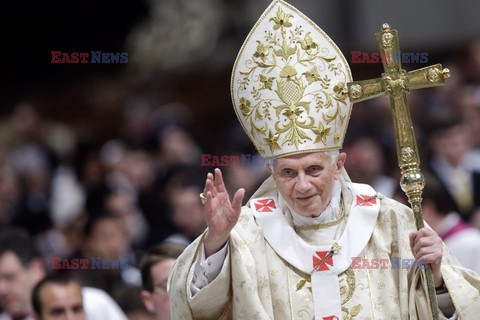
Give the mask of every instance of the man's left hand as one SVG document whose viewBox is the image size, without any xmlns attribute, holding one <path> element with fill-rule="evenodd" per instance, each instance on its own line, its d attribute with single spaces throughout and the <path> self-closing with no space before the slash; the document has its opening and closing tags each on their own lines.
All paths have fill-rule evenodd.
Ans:
<svg viewBox="0 0 480 320">
<path fill-rule="evenodd" d="M 415 259 L 424 263 L 429 263 L 432 270 L 434 283 L 435 287 L 441 287 L 443 280 L 441 273 L 441 265 L 443 249 L 443 243 L 440 237 L 432 230 L 427 228 L 423 228 L 410 234 L 410 246 Z"/>
</svg>

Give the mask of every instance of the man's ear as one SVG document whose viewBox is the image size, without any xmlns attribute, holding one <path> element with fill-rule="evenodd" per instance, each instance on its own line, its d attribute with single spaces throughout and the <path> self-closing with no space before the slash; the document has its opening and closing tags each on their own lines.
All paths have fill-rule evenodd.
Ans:
<svg viewBox="0 0 480 320">
<path fill-rule="evenodd" d="M 335 178 L 338 179 L 340 175 L 340 173 L 344 166 L 346 159 L 347 156 L 346 153 L 343 152 L 339 154 L 336 161 L 336 171 Z"/>
<path fill-rule="evenodd" d="M 32 271 L 33 279 L 35 283 L 36 284 L 46 276 L 44 263 L 43 262 L 40 257 L 34 257 L 31 261 L 29 266 L 31 271 Z"/>
<path fill-rule="evenodd" d="M 145 306 L 148 311 L 154 313 L 155 309 L 152 301 L 153 297 L 151 296 L 154 294 L 146 290 L 141 290 L 141 297 L 143 302 Z"/>
</svg>

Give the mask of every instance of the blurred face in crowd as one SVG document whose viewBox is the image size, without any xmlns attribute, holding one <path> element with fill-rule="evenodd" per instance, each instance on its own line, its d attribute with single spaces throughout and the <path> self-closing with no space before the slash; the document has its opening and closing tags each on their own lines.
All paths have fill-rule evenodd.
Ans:
<svg viewBox="0 0 480 320">
<path fill-rule="evenodd" d="M 37 319 L 46 320 L 85 320 L 86 318 L 83 307 L 82 294 L 80 286 L 74 282 L 70 282 L 66 284 L 49 283 L 42 287 L 39 293 L 39 298 L 41 313 L 41 315 L 37 315 Z"/>
<path fill-rule="evenodd" d="M 14 253 L 8 251 L 1 255 L 0 256 L 0 305 L 9 315 L 18 316 L 25 315 L 31 312 L 32 308 L 31 303 L 31 295 L 33 288 L 44 276 L 44 271 L 40 260 L 35 258 L 30 262 L 29 266 L 25 267 Z"/>
<path fill-rule="evenodd" d="M 91 234 L 87 240 L 87 244 L 90 254 L 96 255 L 108 259 L 119 259 L 123 257 L 127 250 L 129 245 L 128 241 L 129 237 L 121 218 L 117 217 L 108 217 L 97 220 L 92 228 Z"/>
<path fill-rule="evenodd" d="M 471 146 L 471 142 L 467 129 L 465 125 L 458 125 L 451 128 L 445 130 L 434 135 L 433 140 L 433 148 L 436 153 L 441 156 L 445 158 L 448 163 L 453 166 L 457 166 L 460 162 Z"/>
<path fill-rule="evenodd" d="M 124 173 L 130 182 L 134 184 L 137 188 L 141 190 L 149 187 L 153 180 L 154 175 L 154 171 L 151 158 L 149 156 L 146 152 L 136 151 L 130 151 L 125 154 L 117 165 L 117 169 Z"/>
<path fill-rule="evenodd" d="M 153 293 L 146 290 L 142 290 L 142 298 L 147 309 L 155 314 L 158 320 L 170 320 L 170 303 L 167 291 L 167 282 L 169 273 L 175 263 L 175 259 L 171 258 L 167 258 L 159 262 L 158 262 L 151 267 L 151 273 L 153 289 Z"/>
<path fill-rule="evenodd" d="M 193 163 L 198 155 L 198 148 L 192 138 L 188 132 L 181 128 L 170 128 L 161 133 L 160 139 L 162 147 L 162 153 L 163 159 L 167 164 L 180 163 Z"/>
<path fill-rule="evenodd" d="M 196 187 L 188 187 L 184 188 L 174 188 L 171 192 L 170 198 L 173 215 L 173 221 L 178 228 L 187 236 L 193 239 L 203 232 L 206 227 L 206 223 L 204 217 L 203 206 L 199 200 L 198 196 L 201 191 Z"/>
<path fill-rule="evenodd" d="M 379 145 L 374 140 L 366 138 L 368 139 L 362 139 L 351 145 L 348 151 L 349 161 L 347 161 L 345 165 L 352 180 L 359 183 L 370 183 L 382 172 L 383 162 L 382 164 L 383 157 Z"/>
<path fill-rule="evenodd" d="M 269 167 L 280 193 L 290 207 L 298 213 L 304 216 L 311 217 L 317 216 L 324 211 L 329 203 L 331 198 L 334 180 L 339 179 L 340 171 L 343 167 L 346 157 L 346 153 L 341 153 L 334 162 L 326 152 L 316 152 L 303 154 L 293 155 L 277 159 L 277 165 Z"/>
</svg>

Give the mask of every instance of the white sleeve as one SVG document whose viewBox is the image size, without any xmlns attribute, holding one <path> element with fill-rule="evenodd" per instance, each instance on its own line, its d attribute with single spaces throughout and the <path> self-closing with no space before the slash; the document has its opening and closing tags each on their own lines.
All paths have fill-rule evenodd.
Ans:
<svg viewBox="0 0 480 320">
<path fill-rule="evenodd" d="M 202 243 L 199 251 L 199 255 L 195 264 L 194 269 L 192 280 L 189 286 L 190 296 L 191 298 L 199 291 L 213 281 L 219 274 L 221 270 L 226 256 L 228 251 L 228 241 L 220 250 L 206 259 L 205 258 L 205 253 L 204 244 Z"/>
<path fill-rule="evenodd" d="M 457 313 L 456 312 L 455 307 L 448 291 L 445 292 L 437 293 L 438 308 L 439 308 L 441 312 L 445 317 L 449 319 L 454 320 L 458 319 Z"/>
<path fill-rule="evenodd" d="M 102 290 L 97 288 L 87 287 L 83 287 L 82 290 L 83 300 L 83 304 L 87 319 L 92 320 L 127 320 L 126 316 L 118 305 L 107 293 Z"/>
</svg>

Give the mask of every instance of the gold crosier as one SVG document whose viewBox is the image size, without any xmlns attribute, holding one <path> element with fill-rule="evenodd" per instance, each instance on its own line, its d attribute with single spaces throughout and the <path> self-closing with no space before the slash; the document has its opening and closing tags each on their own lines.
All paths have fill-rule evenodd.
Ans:
<svg viewBox="0 0 480 320">
<path fill-rule="evenodd" d="M 382 62 L 385 71 L 380 78 L 361 81 L 355 81 L 347 84 L 351 102 L 355 103 L 382 95 L 388 95 L 390 99 L 395 130 L 395 136 L 398 162 L 401 172 L 400 186 L 406 194 L 414 214 L 417 230 L 424 227 L 421 208 L 422 194 L 425 182 L 419 167 L 420 161 L 416 143 L 409 109 L 407 104 L 406 93 L 411 89 L 417 89 L 438 86 L 443 84 L 445 79 L 450 77 L 449 70 L 439 64 L 408 72 L 402 69 L 399 54 L 399 45 L 397 31 L 390 28 L 389 24 L 383 24 L 381 32 L 376 34 L 381 56 L 385 57 Z M 432 313 L 433 319 L 438 319 L 438 304 L 434 287 L 431 268 L 427 268 L 423 270 L 427 282 L 429 301 Z"/>
</svg>

